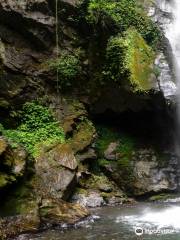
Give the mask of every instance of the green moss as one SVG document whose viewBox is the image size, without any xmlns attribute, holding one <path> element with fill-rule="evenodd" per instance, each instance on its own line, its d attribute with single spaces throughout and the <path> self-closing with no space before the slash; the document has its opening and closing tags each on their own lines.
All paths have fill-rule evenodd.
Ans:
<svg viewBox="0 0 180 240">
<path fill-rule="evenodd" d="M 11 183 L 15 181 L 16 180 L 14 176 L 10 175 L 0 172 L 0 188 L 2 188 Z"/>
<path fill-rule="evenodd" d="M 88 191 L 86 189 L 82 188 L 76 188 L 76 189 L 75 193 L 80 194 L 82 194 L 86 196 L 88 195 Z"/>
<path fill-rule="evenodd" d="M 161 193 L 163 194 L 160 194 L 153 196 L 148 199 L 151 201 L 163 201 L 169 199 L 167 198 L 172 198 L 172 195 L 165 193 Z"/>
<path fill-rule="evenodd" d="M 127 86 L 129 83 L 133 87 L 134 91 L 140 91 L 145 92 L 153 88 L 152 82 L 153 66 L 155 55 L 152 49 L 135 29 L 129 29 L 125 34 L 123 38 L 119 35 L 110 39 L 107 48 L 107 67 L 104 73 L 106 75 L 112 80 L 116 82 L 121 85 L 122 84 Z"/>
<path fill-rule="evenodd" d="M 108 127 L 98 127 L 98 138 L 96 142 L 96 146 L 97 152 L 99 157 L 98 162 L 99 167 L 103 169 L 107 167 L 113 169 L 113 173 L 114 179 L 118 185 L 120 185 L 124 190 L 128 185 L 130 189 L 130 187 L 133 180 L 133 169 L 131 164 L 132 156 L 133 152 L 136 150 L 135 139 L 128 135 L 121 133 L 117 133 L 117 129 L 113 129 Z M 117 159 L 112 161 L 108 160 L 105 159 L 104 152 L 107 148 L 111 142 L 117 142 L 118 144 L 116 151 Z"/>
<path fill-rule="evenodd" d="M 3 133 L 12 143 L 12 147 L 16 147 L 20 145 L 24 146 L 30 154 L 32 154 L 34 157 L 38 155 L 39 150 L 39 146 L 43 143 L 48 146 L 56 142 L 64 142 L 65 136 L 63 131 L 59 124 L 54 118 L 52 114 L 48 108 L 39 104 L 35 102 L 31 102 L 24 104 L 20 115 L 20 119 L 21 123 L 16 130 L 12 129 L 3 129 Z"/>
<path fill-rule="evenodd" d="M 33 188 L 30 182 L 25 182 L 27 181 L 20 183 L 10 192 L 3 205 L 3 214 L 8 215 L 26 214 L 34 211 L 37 207 L 36 197 L 33 191 Z"/>
<path fill-rule="evenodd" d="M 9 181 L 8 180 L 8 175 L 7 175 L 0 173 L 0 188 L 1 188 L 7 185 Z"/>
<path fill-rule="evenodd" d="M 120 137 L 116 130 L 102 126 L 97 126 L 97 130 L 98 136 L 96 143 L 96 147 L 99 157 L 102 158 L 104 157 L 104 152 L 107 148 L 110 143 L 113 142 L 118 141 Z"/>
<path fill-rule="evenodd" d="M 72 149 L 76 152 L 77 152 L 81 151 L 87 147 L 91 144 L 94 138 L 94 136 L 96 132 L 95 128 L 92 122 L 87 119 L 86 117 L 82 117 L 79 124 L 77 126 L 71 139 L 69 139 L 70 145 L 71 143 Z"/>
<path fill-rule="evenodd" d="M 129 157 L 132 152 L 133 152 L 135 143 L 134 139 L 131 137 L 122 133 L 118 133 L 117 130 L 117 129 L 110 128 L 108 127 L 104 127 L 100 126 L 102 127 L 97 127 L 98 137 L 97 141 L 96 142 L 96 148 L 99 156 L 102 158 L 104 157 L 104 151 L 106 150 L 110 143 L 114 142 L 118 142 L 119 143 L 117 147 L 117 153 L 121 153 L 121 157 L 122 159 L 124 155 L 125 156 Z"/>
</svg>

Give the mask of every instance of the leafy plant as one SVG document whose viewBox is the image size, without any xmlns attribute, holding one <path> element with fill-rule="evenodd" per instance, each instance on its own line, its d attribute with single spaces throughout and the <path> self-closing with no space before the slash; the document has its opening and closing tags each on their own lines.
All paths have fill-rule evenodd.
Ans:
<svg viewBox="0 0 180 240">
<path fill-rule="evenodd" d="M 55 61 L 50 61 L 50 68 L 57 72 L 58 73 L 61 87 L 68 87 L 72 86 L 75 80 L 75 79 L 80 73 L 82 69 L 81 68 L 80 61 L 78 57 L 74 55 L 66 53 L 63 53 L 59 58 L 54 60 Z"/>
<path fill-rule="evenodd" d="M 38 155 L 39 150 L 38 146 L 43 143 L 47 145 L 54 144 L 52 143 L 58 142 L 62 142 L 65 140 L 65 136 L 63 130 L 59 125 L 59 124 L 54 118 L 51 112 L 47 107 L 39 105 L 38 103 L 34 102 L 29 102 L 25 104 L 24 105 L 21 112 L 21 122 L 20 126 L 16 129 L 15 130 L 11 129 L 5 129 L 4 128 L 3 133 L 8 139 L 12 141 L 12 146 L 15 147 L 19 144 L 24 146 L 27 150 L 28 152 L 34 156 Z"/>
<path fill-rule="evenodd" d="M 117 31 L 121 32 L 125 31 L 130 27 L 135 27 L 140 34 L 144 37 L 147 42 L 153 45 L 155 45 L 158 40 L 160 36 L 160 32 L 156 24 L 149 18 L 141 5 L 135 0 L 123 0 L 119 1 L 111 0 L 90 0 L 88 8 L 88 14 L 87 18 L 90 23 L 92 23 L 96 24 L 100 23 L 104 26 L 108 25 L 110 21 L 110 19 L 114 21 L 114 23 L 119 30 Z"/>
</svg>

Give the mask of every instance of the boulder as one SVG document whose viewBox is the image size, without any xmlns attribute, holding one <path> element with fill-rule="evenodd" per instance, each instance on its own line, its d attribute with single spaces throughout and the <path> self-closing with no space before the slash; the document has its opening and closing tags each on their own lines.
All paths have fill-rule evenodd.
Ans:
<svg viewBox="0 0 180 240">
<path fill-rule="evenodd" d="M 59 199 L 47 198 L 47 197 L 42 199 L 39 211 L 41 216 L 42 224 L 48 225 L 49 227 L 49 224 L 54 225 L 60 225 L 65 223 L 70 225 L 73 224 L 86 217 L 89 215 L 89 212 L 83 207 L 77 204 L 68 203 L 63 201 Z"/>
<path fill-rule="evenodd" d="M 117 150 L 116 152 L 118 145 L 119 147 L 119 142 L 113 142 L 109 144 L 107 148 L 104 152 L 104 157 L 108 160 L 116 160 L 118 156 L 117 155 Z"/>
<path fill-rule="evenodd" d="M 72 150 L 69 144 L 60 144 L 48 152 L 45 153 L 36 159 L 35 167 L 36 171 L 36 175 L 38 179 L 39 190 L 44 193 L 48 193 L 56 198 L 63 199 L 68 199 L 71 194 L 76 183 L 76 172 L 77 164 L 76 159 Z"/>
<path fill-rule="evenodd" d="M 27 159 L 28 155 L 26 151 L 22 147 L 18 146 L 16 148 L 12 148 L 11 146 L 4 137 L 1 137 L 0 140 L 0 153 L 1 151 L 0 158 L 0 188 L 2 188 L 13 183 L 13 182 L 17 181 L 18 178 L 23 176 L 27 162 Z"/>
<path fill-rule="evenodd" d="M 92 148 L 88 148 L 87 151 L 77 154 L 76 157 L 80 162 L 84 162 L 86 160 L 92 160 L 97 159 L 97 156 L 95 150 Z"/>
<path fill-rule="evenodd" d="M 129 161 L 128 165 L 124 165 L 120 164 L 121 162 L 121 158 L 117 162 L 113 161 L 108 161 L 104 162 L 102 167 L 107 175 L 123 190 L 130 196 L 140 196 L 162 192 L 168 192 L 175 191 L 179 189 L 179 183 L 178 158 L 170 153 L 163 153 L 162 152 L 160 156 L 154 149 L 148 148 L 150 149 L 143 149 L 135 150 L 131 158 Z"/>
<path fill-rule="evenodd" d="M 71 146 L 75 153 L 83 151 L 85 149 L 90 146 L 93 142 L 96 136 L 96 132 L 95 128 L 91 122 L 88 120 L 84 120 L 86 121 L 82 121 L 78 126 L 76 130 L 75 130 L 71 140 L 70 141 Z"/>
<path fill-rule="evenodd" d="M 172 154 L 165 154 L 160 157 L 151 149 L 145 149 L 143 150 L 139 150 L 134 156 L 134 186 L 134 193 L 136 196 L 140 195 L 163 192 L 172 191 L 178 189 L 178 185 L 177 178 L 178 175 L 177 170 L 173 165 L 174 165 L 174 160 L 173 156 L 170 155 Z M 177 167 L 178 165 L 178 158 L 176 161 Z"/>
<path fill-rule="evenodd" d="M 93 208 L 98 207 L 105 205 L 105 202 L 103 198 L 100 194 L 100 193 L 93 191 L 91 191 L 86 194 L 82 193 L 78 193 L 74 195 L 72 201 L 77 203 L 81 205 L 81 206 Z"/>
<path fill-rule="evenodd" d="M 13 217 L 5 217 L 7 218 L 0 219 L 0 238 L 3 240 L 8 239 L 11 237 L 16 236 L 23 233 L 30 232 L 34 232 L 38 230 L 40 225 L 40 219 L 38 215 L 34 214 L 29 214 L 27 215 L 21 215 Z"/>
</svg>

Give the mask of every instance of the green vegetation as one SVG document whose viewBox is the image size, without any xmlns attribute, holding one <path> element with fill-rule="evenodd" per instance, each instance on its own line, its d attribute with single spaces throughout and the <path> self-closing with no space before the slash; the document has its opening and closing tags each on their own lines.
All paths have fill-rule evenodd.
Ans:
<svg viewBox="0 0 180 240">
<path fill-rule="evenodd" d="M 24 104 L 21 113 L 21 119 L 20 117 L 21 122 L 18 128 L 14 130 L 12 129 L 4 129 L 3 131 L 3 135 L 5 135 L 8 139 L 12 141 L 12 146 L 15 147 L 19 144 L 24 146 L 30 154 L 32 154 L 34 157 L 38 155 L 39 151 L 39 146 L 43 143 L 46 145 L 50 145 L 56 142 L 63 142 L 65 138 L 64 133 L 58 122 L 56 121 L 55 120 L 52 114 L 48 108 L 39 104 L 35 102 L 29 102 Z"/>
<path fill-rule="evenodd" d="M 164 201 L 170 198 L 173 198 L 173 195 L 171 194 L 163 193 L 161 194 L 155 195 L 149 198 L 150 201 Z M 174 198 L 178 196 L 174 195 Z"/>
<path fill-rule="evenodd" d="M 147 45 L 145 41 L 138 32 L 134 29 L 130 29 L 126 32 L 124 37 L 119 36 L 113 37 L 109 40 L 107 48 L 107 68 L 104 74 L 114 81 L 119 83 L 119 84 L 123 82 L 122 79 L 127 79 L 133 87 L 134 91 L 141 91 L 145 92 L 152 88 L 151 80 L 151 76 L 153 72 L 153 64 L 155 55 L 152 49 Z M 123 83 L 127 85 L 127 81 Z"/>
<path fill-rule="evenodd" d="M 104 151 L 106 150 L 110 143 L 114 142 L 118 142 L 119 143 L 117 147 L 116 152 L 120 154 L 118 161 L 119 166 L 129 166 L 129 162 L 131 159 L 132 153 L 135 147 L 134 139 L 131 137 L 121 134 L 116 132 L 118 131 L 110 128 L 103 127 L 99 127 L 101 128 L 98 128 L 98 134 L 99 138 L 97 140 L 96 144 L 96 148 L 100 158 L 101 158 L 100 161 L 101 164 L 106 164 L 110 161 L 105 160 L 104 157 Z"/>
<path fill-rule="evenodd" d="M 158 28 L 147 15 L 144 10 L 142 5 L 138 1 L 134 0 L 123 0 L 119 1 L 113 0 L 90 0 L 90 2 L 88 8 L 88 15 L 87 19 L 92 23 L 96 24 L 100 22 L 102 26 L 106 27 L 109 23 L 109 22 L 113 21 L 113 25 L 115 24 L 119 32 L 123 33 L 122 32 L 126 31 L 129 27 L 135 27 L 137 30 L 144 38 L 149 44 L 154 45 L 158 41 L 160 33 L 159 32 Z"/>
<path fill-rule="evenodd" d="M 114 180 L 121 188 L 126 190 L 126 191 L 130 192 L 132 191 L 131 186 L 132 188 L 133 176 L 133 169 L 132 164 L 131 164 L 133 151 L 135 150 L 135 143 L 134 139 L 130 136 L 120 133 L 117 132 L 117 129 L 115 130 L 105 127 L 100 127 L 98 130 L 99 138 L 97 139 L 96 146 L 97 151 L 100 158 L 98 162 L 100 169 L 108 168 L 113 169 L 112 178 L 114 178 Z M 116 155 L 116 159 L 112 160 L 109 160 L 105 159 L 104 152 L 107 148 L 111 142 L 117 142 L 118 144 L 116 150 L 115 149 Z M 127 188 L 128 185 L 128 190 Z"/>
<path fill-rule="evenodd" d="M 50 68 L 53 70 L 58 72 L 60 82 L 60 86 L 65 88 L 70 87 L 74 84 L 74 82 L 79 75 L 81 71 L 81 67 L 79 58 L 76 56 L 71 54 L 65 53 L 63 53 L 59 58 L 54 60 L 54 61 L 49 62 Z"/>
</svg>

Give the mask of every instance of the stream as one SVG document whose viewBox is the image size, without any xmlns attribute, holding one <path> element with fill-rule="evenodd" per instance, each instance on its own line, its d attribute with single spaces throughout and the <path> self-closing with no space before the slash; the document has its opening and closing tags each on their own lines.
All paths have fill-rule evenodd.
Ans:
<svg viewBox="0 0 180 240">
<path fill-rule="evenodd" d="M 126 206 L 108 207 L 104 207 L 99 209 L 93 210 L 94 218 L 89 221 L 82 222 L 78 227 L 73 229 L 55 230 L 50 230 L 37 234 L 31 236 L 27 235 L 21 235 L 17 240 L 95 240 L 93 239 L 102 240 L 131 240 L 142 239 L 153 240 L 157 239 L 168 240 L 180 240 L 180 198 L 176 199 L 173 199 L 166 202 L 154 203 L 138 203 L 134 205 Z"/>
</svg>

